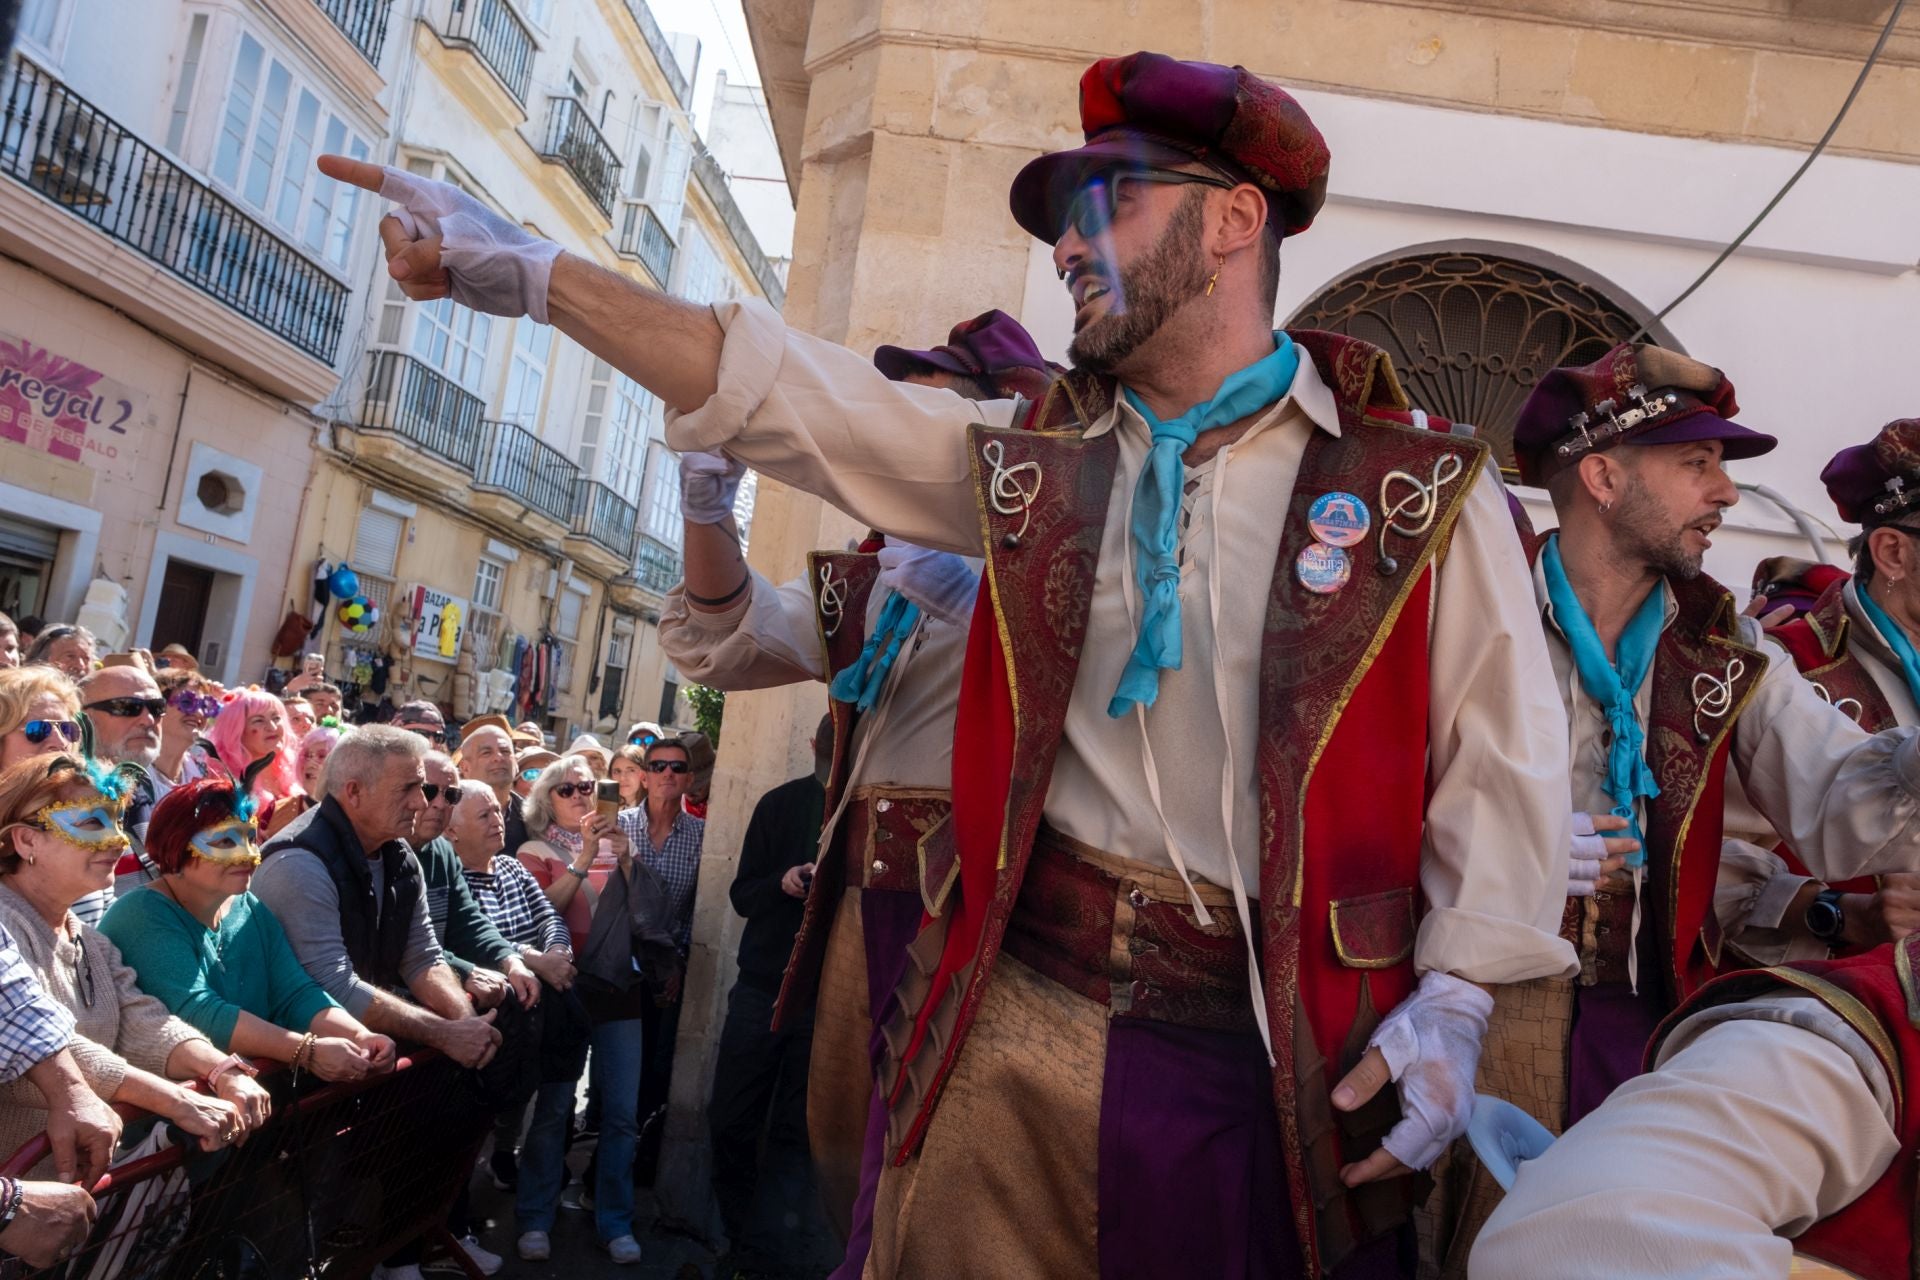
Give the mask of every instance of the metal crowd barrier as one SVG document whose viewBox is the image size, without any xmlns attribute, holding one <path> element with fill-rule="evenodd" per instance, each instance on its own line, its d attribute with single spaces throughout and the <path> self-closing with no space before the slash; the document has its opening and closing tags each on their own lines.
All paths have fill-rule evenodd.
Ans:
<svg viewBox="0 0 1920 1280">
<path fill-rule="evenodd" d="M 325 1276 L 327 1280 L 358 1280 L 402 1246 L 418 1238 L 451 1253 L 472 1280 L 483 1276 L 445 1229 L 446 1217 L 490 1129 L 491 1116 L 469 1073 L 443 1057 L 424 1051 L 399 1060 L 394 1073 L 366 1081 L 295 1089 L 284 1071 L 259 1077 L 274 1094 L 274 1116 L 242 1146 L 205 1154 L 190 1137 L 152 1134 L 149 1116 L 128 1124 L 123 1156 L 93 1189 L 100 1215 L 87 1241 L 69 1259 L 41 1272 L 16 1259 L 0 1259 L 0 1280 L 281 1280 Z M 0 1166 L 0 1174 L 23 1176 L 49 1154 L 45 1134 L 30 1140 Z"/>
</svg>

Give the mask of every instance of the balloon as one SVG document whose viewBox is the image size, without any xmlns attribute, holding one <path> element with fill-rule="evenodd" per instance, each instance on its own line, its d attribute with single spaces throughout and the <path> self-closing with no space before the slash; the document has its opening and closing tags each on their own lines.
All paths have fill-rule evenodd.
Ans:
<svg viewBox="0 0 1920 1280">
<path fill-rule="evenodd" d="M 378 623 L 378 610 L 375 604 L 363 596 L 355 596 L 340 606 L 336 614 L 341 622 L 353 635 L 364 635 Z"/>
<path fill-rule="evenodd" d="M 327 587 L 334 598 L 350 602 L 358 595 L 358 577 L 347 564 L 341 563 L 327 578 Z"/>
</svg>

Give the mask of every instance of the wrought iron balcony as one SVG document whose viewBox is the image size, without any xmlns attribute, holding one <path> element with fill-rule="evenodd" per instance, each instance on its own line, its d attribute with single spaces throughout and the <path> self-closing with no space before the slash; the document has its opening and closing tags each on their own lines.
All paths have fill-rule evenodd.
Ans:
<svg viewBox="0 0 1920 1280">
<path fill-rule="evenodd" d="M 36 65 L 17 58 L 0 84 L 0 170 L 311 356 L 331 364 L 342 331 L 348 290 L 317 264 Z"/>
<path fill-rule="evenodd" d="M 624 256 L 637 259 L 644 264 L 663 290 L 668 284 L 676 249 L 673 239 L 652 208 L 642 201 L 630 200 L 625 203 L 618 252 Z"/>
<path fill-rule="evenodd" d="M 322 10 L 374 66 L 378 67 L 387 32 L 391 0 L 315 0 Z"/>
<path fill-rule="evenodd" d="M 545 160 L 564 165 L 602 212 L 610 215 L 621 165 L 583 104 L 574 97 L 557 95 L 550 98 L 550 112 L 545 145 L 540 153 Z"/>
<path fill-rule="evenodd" d="M 365 403 L 360 425 L 363 429 L 391 432 L 469 474 L 475 470 L 483 438 L 481 401 L 438 372 L 410 356 L 395 351 L 377 351 L 371 355 Z"/>
<path fill-rule="evenodd" d="M 632 555 L 637 521 L 637 509 L 603 484 L 583 477 L 575 481 L 571 534 L 588 540 L 623 560 Z"/>
<path fill-rule="evenodd" d="M 562 525 L 571 524 L 574 488 L 578 475 L 577 469 L 565 456 L 514 422 L 483 421 L 483 441 L 475 472 L 475 487 L 501 490 Z"/>
<path fill-rule="evenodd" d="M 663 595 L 683 577 L 682 555 L 644 535 L 636 541 L 631 575 L 640 585 L 656 594 Z"/>
<path fill-rule="evenodd" d="M 524 106 L 531 76 L 535 45 L 530 31 L 505 0 L 450 0 L 446 29 L 442 34 L 445 44 L 472 49 L 517 102 Z"/>
<path fill-rule="evenodd" d="M 680 69 L 671 44 L 651 13 L 647 0 L 627 0 L 627 7 L 639 28 L 645 41 L 682 106 L 690 105 L 690 84 Z"/>
</svg>

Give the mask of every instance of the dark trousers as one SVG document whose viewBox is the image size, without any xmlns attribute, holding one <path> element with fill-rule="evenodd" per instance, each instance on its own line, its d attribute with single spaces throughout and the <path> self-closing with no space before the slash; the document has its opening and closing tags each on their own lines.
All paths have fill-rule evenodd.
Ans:
<svg viewBox="0 0 1920 1280">
<path fill-rule="evenodd" d="M 709 1116 L 713 1161 L 713 1187 L 733 1251 L 743 1253 L 757 1221 L 807 1224 L 818 1217 L 811 1182 L 806 1123 L 807 1076 L 812 1034 L 811 1013 L 776 1033 L 770 1026 L 776 994 L 741 980 L 733 988 L 719 1046 Z M 784 1240 L 760 1242 L 760 1251 L 778 1259 L 796 1254 Z M 769 1203 L 770 1215 L 754 1214 L 757 1197 Z"/>
<path fill-rule="evenodd" d="M 636 1177 L 642 1185 L 652 1185 L 660 1152 L 664 1126 L 662 1114 L 669 1101 L 672 1068 L 677 1042 L 677 1032 L 682 1004 L 678 1001 L 668 1004 L 650 998 L 642 1013 L 645 1047 L 638 1113 L 642 1127 L 636 1162 Z"/>
</svg>

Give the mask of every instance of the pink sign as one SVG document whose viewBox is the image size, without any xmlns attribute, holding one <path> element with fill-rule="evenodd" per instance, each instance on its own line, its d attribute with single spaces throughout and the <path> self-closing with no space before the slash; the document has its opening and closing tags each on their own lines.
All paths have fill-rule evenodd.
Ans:
<svg viewBox="0 0 1920 1280">
<path fill-rule="evenodd" d="M 96 370 L 10 335 L 0 332 L 0 439 L 71 461 L 130 477 L 135 455 L 134 432 L 150 425 L 146 396 L 109 379 Z"/>
</svg>

